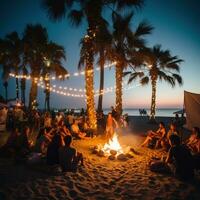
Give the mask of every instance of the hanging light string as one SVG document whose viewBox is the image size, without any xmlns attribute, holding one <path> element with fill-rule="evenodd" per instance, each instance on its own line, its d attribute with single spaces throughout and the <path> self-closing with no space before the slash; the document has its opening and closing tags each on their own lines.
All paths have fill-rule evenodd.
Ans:
<svg viewBox="0 0 200 200">
<path fill-rule="evenodd" d="M 33 77 L 30 75 L 18 75 L 14 73 L 9 73 L 9 76 L 16 78 L 23 79 L 28 79 L 26 80 L 33 79 L 37 81 L 40 80 L 40 81 L 45 80 L 56 80 L 56 77 L 57 76 L 42 77 L 44 76 L 37 77 Z M 59 75 L 57 78 L 60 79 L 71 77 L 76 77 L 85 75 L 85 71 L 80 71 L 82 72 L 75 72 L 71 74 Z M 116 65 L 116 62 L 114 62 L 109 64 L 108 64 L 104 66 L 104 70 L 106 68 L 112 67 L 110 66 Z M 94 69 L 97 70 L 95 71 L 99 71 L 101 69 L 98 67 Z M 95 70 L 88 70 L 92 72 L 93 71 Z"/>
<path fill-rule="evenodd" d="M 50 89 L 54 89 L 59 90 L 57 89 L 64 91 L 62 92 L 71 91 L 77 92 L 84 93 L 87 91 L 85 89 L 81 88 L 76 88 L 68 87 L 64 86 L 66 87 L 60 86 L 56 86 L 58 85 L 54 84 L 50 87 L 48 88 Z M 115 89 L 116 87 L 117 86 L 112 86 L 110 87 L 104 88 L 102 92 L 103 92 Z M 43 86 L 41 87 L 45 88 L 45 86 L 43 82 L 41 80 L 40 82 L 34 81 L 36 82 L 38 86 Z M 99 89 L 98 89 L 94 91 L 95 95 L 97 93 L 99 93 Z M 125 85 L 125 82 L 123 82 L 122 85 Z"/>
<path fill-rule="evenodd" d="M 73 93 L 57 89 L 56 89 L 53 87 L 46 86 L 42 84 L 38 83 L 38 87 L 48 90 L 54 93 L 56 93 L 60 95 L 72 97 L 82 98 L 86 98 L 86 95 L 81 93 L 79 91 L 75 91 L 79 93 Z M 109 93 L 114 92 L 116 87 L 114 86 L 115 87 L 110 87 L 105 89 L 101 92 L 99 94 L 99 92 L 94 95 L 96 97 L 100 96 L 98 95 L 103 95 Z M 124 89 L 125 91 L 141 86 L 141 84 L 137 84 L 139 85 L 129 86 L 125 87 L 125 86 L 121 89 Z M 125 85 L 124 82 L 123 85 Z"/>
</svg>

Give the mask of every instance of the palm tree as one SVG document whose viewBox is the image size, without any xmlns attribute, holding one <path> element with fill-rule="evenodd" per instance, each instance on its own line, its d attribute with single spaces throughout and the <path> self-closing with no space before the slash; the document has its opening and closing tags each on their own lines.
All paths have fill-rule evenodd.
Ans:
<svg viewBox="0 0 200 200">
<path fill-rule="evenodd" d="M 2 75 L 3 85 L 5 89 L 5 99 L 7 103 L 8 97 L 8 82 L 10 70 L 9 60 L 8 45 L 7 41 L 4 40 L 6 39 L 0 39 L 0 67 L 2 67 Z"/>
<path fill-rule="evenodd" d="M 30 69 L 30 74 L 32 78 L 31 81 L 31 86 L 29 96 L 29 108 L 32 109 L 32 106 L 36 100 L 37 96 L 37 78 L 40 76 L 41 72 L 43 66 L 44 68 L 44 52 L 46 45 L 48 41 L 48 36 L 46 28 L 42 27 L 40 24 L 32 25 L 30 24 L 26 26 L 23 36 L 24 50 L 24 58 L 25 62 L 24 64 L 28 65 Z"/>
<path fill-rule="evenodd" d="M 169 50 L 162 50 L 160 45 L 156 45 L 152 47 L 154 48 L 147 48 L 143 49 L 139 52 L 138 53 L 138 58 L 139 58 L 141 62 L 138 66 L 141 67 L 140 71 L 135 70 L 135 68 L 133 72 L 128 72 L 125 74 L 130 74 L 128 83 L 130 83 L 134 80 L 138 78 L 140 79 L 140 84 L 145 85 L 151 82 L 152 91 L 151 106 L 150 119 L 151 121 L 155 121 L 156 104 L 156 93 L 157 83 L 160 79 L 160 81 L 165 81 L 171 85 L 173 88 L 177 83 L 180 85 L 184 84 L 183 83 L 182 79 L 179 73 L 180 71 L 180 65 L 183 61 L 184 60 L 178 58 L 178 56 L 172 56 Z"/>
<path fill-rule="evenodd" d="M 112 38 L 111 34 L 108 29 L 108 25 L 105 21 L 104 23 L 98 25 L 99 29 L 94 40 L 94 53 L 97 58 L 98 58 L 97 63 L 99 65 L 100 73 L 100 77 L 99 94 L 97 110 L 99 113 L 102 111 L 103 98 L 104 80 L 104 66 L 106 62 L 112 55 L 111 56 L 112 51 L 111 50 L 111 44 Z M 84 40 L 85 42 L 84 37 L 81 41 L 81 47 L 79 64 L 79 68 L 80 68 L 85 65 L 84 64 L 86 57 L 87 53 L 87 49 Z"/>
<path fill-rule="evenodd" d="M 130 13 L 124 16 L 122 16 L 114 12 L 112 17 L 113 23 L 113 34 L 112 32 L 113 39 L 112 43 L 113 53 L 111 60 L 112 59 L 117 62 L 115 69 L 116 69 L 115 75 L 116 85 L 116 102 L 115 100 L 117 114 L 120 115 L 122 114 L 122 86 L 123 70 L 130 65 L 131 65 L 132 60 L 131 60 L 134 53 L 138 48 L 142 48 L 145 46 L 145 42 L 143 38 L 145 35 L 150 34 L 153 29 L 153 27 L 149 25 L 149 24 L 145 22 L 141 22 L 136 29 L 134 33 L 131 28 L 131 21 L 133 16 L 133 12 Z"/>
<path fill-rule="evenodd" d="M 24 105 L 25 107 L 26 103 L 26 94 L 25 96 L 26 92 L 25 93 L 26 89 L 26 78 L 21 78 L 20 84 L 21 90 L 21 101 Z M 23 76 L 24 76 L 28 75 L 28 71 L 25 65 L 23 64 L 22 68 L 22 72 Z"/>
<path fill-rule="evenodd" d="M 119 9 L 129 6 L 130 7 L 141 7 L 143 0 L 136 0 L 132 1 L 128 0 L 74 0 L 61 0 L 57 1 L 47 0 L 42 0 L 45 8 L 49 14 L 50 18 L 57 20 L 65 17 L 67 13 L 71 20 L 72 24 L 79 26 L 84 18 L 85 18 L 88 24 L 87 33 L 84 39 L 85 47 L 87 50 L 87 55 L 85 58 L 85 80 L 86 96 L 87 112 L 89 120 L 89 125 L 91 129 L 96 129 L 96 118 L 94 98 L 94 75 L 93 70 L 94 54 L 93 49 L 94 51 L 94 40 L 96 36 L 98 29 L 98 25 L 105 21 L 102 16 L 102 12 L 105 7 L 110 8 L 109 6 L 112 5 Z"/>
<path fill-rule="evenodd" d="M 21 57 L 21 40 L 17 32 L 13 32 L 11 33 L 6 35 L 5 39 L 7 43 L 8 47 L 9 57 L 11 70 L 13 70 L 14 71 L 16 75 L 18 75 L 20 68 L 21 60 L 20 55 Z M 19 99 L 19 80 L 17 76 L 16 79 L 16 98 Z"/>
<path fill-rule="evenodd" d="M 105 24 L 101 24 L 101 27 L 99 27 L 99 31 L 97 33 L 95 40 L 95 55 L 99 56 L 98 57 L 98 61 L 97 62 L 99 66 L 100 70 L 100 78 L 99 93 L 98 104 L 97 109 L 98 113 L 102 112 L 103 102 L 103 98 L 104 80 L 104 66 L 106 62 L 111 56 L 111 44 L 112 38 L 111 34 L 108 29 L 107 23 L 103 23 Z"/>
<path fill-rule="evenodd" d="M 62 64 L 62 60 L 66 60 L 65 51 L 64 47 L 57 44 L 53 42 L 49 42 L 46 46 L 46 49 L 44 55 L 44 61 L 45 67 L 43 67 L 42 74 L 44 78 L 45 76 L 44 84 L 45 82 L 45 108 L 48 110 L 50 110 L 50 82 L 49 75 L 51 74 L 55 74 L 58 78 L 61 74 L 63 78 L 64 77 L 69 73 L 67 71 Z"/>
</svg>

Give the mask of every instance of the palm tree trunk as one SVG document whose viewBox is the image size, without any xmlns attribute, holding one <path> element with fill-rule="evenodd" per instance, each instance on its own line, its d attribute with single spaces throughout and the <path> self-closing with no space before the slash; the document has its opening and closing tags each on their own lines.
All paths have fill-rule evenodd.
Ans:
<svg viewBox="0 0 200 200">
<path fill-rule="evenodd" d="M 20 79 L 16 78 L 16 99 L 19 99 L 19 80 Z"/>
<path fill-rule="evenodd" d="M 89 128 L 95 130 L 96 130 L 97 126 L 96 112 L 95 110 L 94 91 L 94 72 L 93 65 L 94 57 L 93 48 L 93 44 L 94 32 L 92 28 L 88 28 L 87 34 L 88 32 L 88 37 L 85 38 L 85 42 L 87 51 L 86 54 L 87 54 L 86 59 L 85 78 L 86 97 L 87 112 L 89 123 Z M 89 27 L 93 27 L 91 26 L 89 25 Z"/>
<path fill-rule="evenodd" d="M 151 106 L 150 119 L 151 121 L 155 121 L 155 116 L 156 102 L 156 80 L 152 80 L 152 84 L 151 82 L 152 86 L 152 93 Z"/>
<path fill-rule="evenodd" d="M 94 79 L 93 81 L 94 74 L 93 70 L 88 70 L 90 69 L 86 68 L 85 75 L 85 80 L 86 96 L 87 112 L 88 117 L 89 121 L 89 124 L 90 128 L 96 130 L 96 122 L 97 124 L 96 117 L 95 105 L 94 98 Z"/>
<path fill-rule="evenodd" d="M 102 110 L 103 101 L 103 97 L 104 81 L 104 63 L 105 65 L 104 52 L 102 51 L 100 51 L 100 84 L 99 91 L 98 106 L 98 112 L 99 114 Z"/>
<path fill-rule="evenodd" d="M 119 64 L 117 64 L 116 67 L 115 75 L 116 87 L 116 100 L 115 104 L 116 110 L 119 116 L 120 115 L 122 114 L 122 83 L 123 69 L 121 65 Z"/>
<path fill-rule="evenodd" d="M 33 80 L 32 79 L 31 85 L 29 97 L 29 109 L 33 109 L 35 102 L 36 104 L 37 92 L 37 83 Z"/>
<path fill-rule="evenodd" d="M 21 80 L 21 100 L 25 107 L 25 102 L 26 104 L 25 100 L 25 96 L 26 84 L 26 80 L 27 79 L 23 78 Z"/>
<path fill-rule="evenodd" d="M 47 80 L 45 82 L 45 110 L 51 111 L 50 110 L 50 89 L 49 91 L 50 86 L 50 82 L 51 81 Z"/>
</svg>

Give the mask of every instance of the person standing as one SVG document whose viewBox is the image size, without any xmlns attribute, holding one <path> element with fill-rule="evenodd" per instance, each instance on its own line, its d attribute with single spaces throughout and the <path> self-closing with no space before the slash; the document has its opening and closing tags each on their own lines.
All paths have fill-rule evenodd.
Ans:
<svg viewBox="0 0 200 200">
<path fill-rule="evenodd" d="M 118 124 L 114 117 L 113 117 L 111 113 L 109 113 L 107 118 L 106 127 L 106 137 L 108 140 L 113 137 L 115 129 L 116 128 L 118 128 Z"/>
</svg>

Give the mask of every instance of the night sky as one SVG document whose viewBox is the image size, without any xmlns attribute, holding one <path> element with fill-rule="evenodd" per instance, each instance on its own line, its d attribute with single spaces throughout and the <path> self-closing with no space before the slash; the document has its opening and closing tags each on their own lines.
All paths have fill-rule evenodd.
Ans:
<svg viewBox="0 0 200 200">
<path fill-rule="evenodd" d="M 158 84 L 157 107 L 182 107 L 183 103 L 183 91 L 186 90 L 200 94 L 200 6 L 200 1 L 196 0 L 146 0 L 144 8 L 135 15 L 132 25 L 134 30 L 138 23 L 144 19 L 148 20 L 155 28 L 152 35 L 147 37 L 148 45 L 161 44 L 164 49 L 170 49 L 173 55 L 177 55 L 185 61 L 181 66 L 181 74 L 185 84 L 181 87 L 177 86 L 173 89 L 167 84 L 163 82 Z M 85 33 L 87 24 L 85 23 L 77 29 L 69 25 L 69 21 L 65 19 L 59 22 L 53 22 L 49 20 L 46 13 L 41 6 L 41 0 L 0 0 L 0 38 L 4 37 L 8 32 L 16 31 L 22 34 L 27 23 L 40 23 L 47 28 L 50 40 L 57 42 L 65 47 L 67 56 L 67 61 L 64 65 L 70 73 L 76 72 L 79 58 L 79 43 L 80 39 Z M 124 92 L 123 100 L 124 102 L 124 107 L 149 107 L 151 98 L 151 89 L 149 85 L 144 87 L 138 87 Z M 60 96 L 52 93 L 51 98 L 51 105 L 58 108 L 63 107 L 82 107 L 86 104 L 84 100 L 71 97 Z M 58 85 L 71 87 L 84 88 L 84 77 L 73 77 L 63 82 L 54 82 Z M 105 69 L 105 87 L 109 87 L 114 85 L 114 70 Z M 114 93 L 110 93 L 104 96 L 104 107 L 108 107 L 114 105 L 115 99 Z M 8 98 L 15 98 L 14 79 L 9 79 L 9 89 Z M 44 96 L 43 91 L 39 89 L 38 99 L 41 108 L 44 106 Z M 99 85 L 99 73 L 95 72 L 95 90 Z M 4 90 L 2 86 L 2 80 L 0 80 L 0 94 L 4 96 Z M 29 81 L 27 81 L 27 95 L 29 91 Z M 136 82 L 131 84 L 139 84 Z"/>
</svg>

